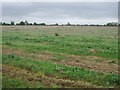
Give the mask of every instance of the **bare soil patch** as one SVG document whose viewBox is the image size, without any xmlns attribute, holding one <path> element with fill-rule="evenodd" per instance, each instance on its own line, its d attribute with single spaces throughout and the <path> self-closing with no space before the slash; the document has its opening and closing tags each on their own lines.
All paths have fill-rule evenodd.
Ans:
<svg viewBox="0 0 120 90">
<path fill-rule="evenodd" d="M 100 53 L 96 50 L 92 49 L 87 52 L 92 53 L 94 54 L 98 53 Z"/>
</svg>

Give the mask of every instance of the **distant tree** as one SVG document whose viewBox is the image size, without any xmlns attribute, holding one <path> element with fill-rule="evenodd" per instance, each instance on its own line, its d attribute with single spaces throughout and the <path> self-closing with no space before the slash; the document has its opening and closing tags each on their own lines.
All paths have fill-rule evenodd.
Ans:
<svg viewBox="0 0 120 90">
<path fill-rule="evenodd" d="M 47 25 L 45 23 L 41 23 L 38 25 Z"/>
<path fill-rule="evenodd" d="M 83 26 L 90 26 L 88 24 L 84 24 Z"/>
<path fill-rule="evenodd" d="M 25 25 L 29 25 L 29 24 L 27 20 L 25 20 Z"/>
<path fill-rule="evenodd" d="M 55 25 L 58 26 L 60 24 L 56 23 Z"/>
<path fill-rule="evenodd" d="M 75 24 L 71 24 L 71 26 L 75 26 Z"/>
<path fill-rule="evenodd" d="M 29 25 L 34 25 L 31 23 L 29 23 Z"/>
<path fill-rule="evenodd" d="M 20 25 L 20 23 L 16 23 L 16 25 Z"/>
<path fill-rule="evenodd" d="M 13 21 L 10 22 L 11 25 L 15 25 L 15 22 Z"/>
<path fill-rule="evenodd" d="M 3 22 L 2 25 L 9 25 L 11 24 L 7 23 Z"/>
<path fill-rule="evenodd" d="M 67 24 L 67 26 L 70 26 L 71 25 L 69 21 Z"/>
<path fill-rule="evenodd" d="M 96 26 L 101 26 L 98 24 L 96 24 Z"/>
<path fill-rule="evenodd" d="M 97 25 L 91 24 L 88 26 L 95 26 Z"/>
<path fill-rule="evenodd" d="M 116 22 L 110 22 L 106 24 L 108 25 L 106 26 L 117 26 L 119 24 Z"/>
<path fill-rule="evenodd" d="M 35 21 L 34 24 L 34 25 L 38 25 Z"/>
<path fill-rule="evenodd" d="M 6 25 L 5 21 L 4 23 L 3 21 L 2 25 Z"/>
<path fill-rule="evenodd" d="M 82 26 L 80 24 L 76 24 L 76 26 Z"/>
<path fill-rule="evenodd" d="M 21 25 L 25 25 L 25 22 L 22 21 L 18 24 Z"/>
<path fill-rule="evenodd" d="M 112 23 L 107 23 L 107 26 L 112 26 Z"/>
</svg>

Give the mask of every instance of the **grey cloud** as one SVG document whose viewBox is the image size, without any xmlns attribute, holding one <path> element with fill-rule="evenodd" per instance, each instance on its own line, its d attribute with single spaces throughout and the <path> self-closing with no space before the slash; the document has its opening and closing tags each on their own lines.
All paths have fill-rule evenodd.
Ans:
<svg viewBox="0 0 120 90">
<path fill-rule="evenodd" d="M 117 9 L 118 9 L 117 3 L 113 2 L 63 2 L 65 3 L 58 2 L 54 3 L 56 2 L 46 2 L 48 3 L 44 2 L 46 3 L 41 2 L 27 3 L 23 3 L 19 2 L 21 3 L 15 2 L 17 3 L 13 3 L 9 2 L 11 3 L 6 2 L 8 3 L 3 3 L 3 17 L 7 16 L 8 17 L 17 17 L 19 18 L 23 16 L 27 17 L 31 17 L 44 18 L 44 19 L 48 18 L 49 20 L 53 19 L 57 19 L 58 17 L 58 19 L 71 18 L 76 18 L 89 19 L 112 18 L 117 18 L 118 13 Z"/>
</svg>

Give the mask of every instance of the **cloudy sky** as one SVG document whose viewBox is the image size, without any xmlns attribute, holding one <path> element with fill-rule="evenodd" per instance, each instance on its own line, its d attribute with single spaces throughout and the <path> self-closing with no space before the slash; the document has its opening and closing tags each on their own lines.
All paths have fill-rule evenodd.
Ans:
<svg viewBox="0 0 120 90">
<path fill-rule="evenodd" d="M 105 24 L 108 22 L 117 22 L 118 14 L 118 3 L 116 2 L 2 2 L 2 21 L 5 22 L 9 22 L 13 20 L 13 21 L 18 22 L 22 20 L 24 21 L 26 20 L 29 22 L 39 22 L 39 23 L 43 22 L 48 24 L 52 24 L 56 23 L 61 24 L 65 24 L 68 22 L 70 22 L 72 24 Z"/>
</svg>

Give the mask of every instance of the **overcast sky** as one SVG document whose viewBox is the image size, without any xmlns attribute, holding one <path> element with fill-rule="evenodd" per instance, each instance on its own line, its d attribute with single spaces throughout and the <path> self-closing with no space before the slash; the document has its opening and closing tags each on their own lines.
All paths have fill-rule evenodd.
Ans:
<svg viewBox="0 0 120 90">
<path fill-rule="evenodd" d="M 5 22 L 9 22 L 13 20 L 13 21 L 18 22 L 22 20 L 24 21 L 26 20 L 29 22 L 37 22 L 41 23 L 43 22 L 49 24 L 57 23 L 60 24 L 65 24 L 68 22 L 70 22 L 72 24 L 104 24 L 108 22 L 117 22 L 118 20 L 118 3 L 116 2 L 33 2 L 3 2 L 2 5 L 2 21 Z"/>
</svg>

